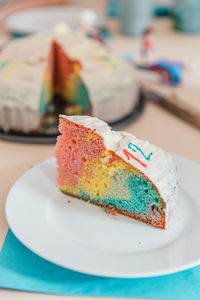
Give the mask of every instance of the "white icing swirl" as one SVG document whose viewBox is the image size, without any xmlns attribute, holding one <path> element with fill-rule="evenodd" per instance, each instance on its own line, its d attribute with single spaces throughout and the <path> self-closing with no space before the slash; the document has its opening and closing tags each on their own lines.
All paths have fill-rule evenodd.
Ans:
<svg viewBox="0 0 200 300">
<path fill-rule="evenodd" d="M 168 217 L 172 215 L 176 200 L 177 194 L 178 180 L 177 175 L 176 168 L 172 161 L 170 154 L 166 153 L 160 148 L 145 141 L 136 138 L 136 137 L 129 133 L 121 131 L 112 131 L 108 124 L 96 118 L 87 116 L 70 116 L 60 115 L 64 118 L 90 129 L 95 130 L 96 133 L 103 138 L 105 146 L 108 150 L 114 151 L 117 155 L 130 164 L 134 167 L 141 171 L 144 175 L 148 177 L 151 182 L 155 185 L 159 192 L 162 198 L 166 204 L 166 224 L 168 220 Z M 134 150 L 130 149 L 128 145 L 131 143 Z M 125 155 L 124 150 L 129 152 L 128 157 Z M 150 156 L 149 161 L 147 158 Z"/>
</svg>

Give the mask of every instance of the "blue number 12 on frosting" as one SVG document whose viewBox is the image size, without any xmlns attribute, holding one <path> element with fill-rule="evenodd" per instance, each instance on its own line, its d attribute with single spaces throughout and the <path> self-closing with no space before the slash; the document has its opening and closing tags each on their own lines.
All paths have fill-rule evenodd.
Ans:
<svg viewBox="0 0 200 300">
<path fill-rule="evenodd" d="M 132 143 L 129 143 L 128 147 L 135 152 L 138 150 L 143 156 L 147 161 L 149 161 L 152 154 L 152 151 L 147 157 L 142 150 L 136 145 Z"/>
</svg>

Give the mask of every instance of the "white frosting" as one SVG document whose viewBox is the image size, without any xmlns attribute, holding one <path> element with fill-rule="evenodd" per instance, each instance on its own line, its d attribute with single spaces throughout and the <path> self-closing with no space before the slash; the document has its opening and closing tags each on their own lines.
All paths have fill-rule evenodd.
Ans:
<svg viewBox="0 0 200 300">
<path fill-rule="evenodd" d="M 97 134 L 103 138 L 105 146 L 108 150 L 114 151 L 117 155 L 147 176 L 150 180 L 157 188 L 162 198 L 166 204 L 166 222 L 168 221 L 168 217 L 172 214 L 176 199 L 177 193 L 178 180 L 175 166 L 172 161 L 171 156 L 158 147 L 149 143 L 148 141 L 144 141 L 136 138 L 136 137 L 129 133 L 121 131 L 112 131 L 111 129 L 105 122 L 93 117 L 85 116 L 68 116 L 62 115 L 62 117 L 80 125 L 82 125 L 93 130 L 94 129 Z M 123 151 L 125 149 L 144 164 L 146 165 L 146 167 L 136 160 L 130 157 L 130 161 L 126 156 Z M 145 156 L 148 157 L 149 154 L 152 153 L 149 160 L 146 160 L 141 151 L 136 149 L 135 146 L 141 149 Z M 135 145 L 132 151 L 128 146 L 130 142 Z"/>
<path fill-rule="evenodd" d="M 69 32 L 67 35 L 50 33 L 41 33 L 18 39 L 9 42 L 0 54 L 0 110 L 1 116 L 6 110 L 6 114 L 2 117 L 7 120 L 6 125 L 0 117 L 0 127 L 5 130 L 16 129 L 26 132 L 30 130 L 36 130 L 39 125 L 38 117 L 39 113 L 41 96 L 45 72 L 47 65 L 47 60 L 53 41 L 56 41 L 62 48 L 66 55 L 72 59 L 77 60 L 81 63 L 82 67 L 79 74 L 87 89 L 91 106 L 92 115 L 105 120 L 107 122 L 113 122 L 122 118 L 130 113 L 134 108 L 138 101 L 139 91 L 138 83 L 135 77 L 135 69 L 98 42 L 88 38 L 80 30 Z M 27 110 L 31 110 L 36 117 L 34 121 L 26 117 Z M 12 119 L 19 106 L 20 107 L 21 114 Z M 52 91 L 49 88 L 48 92 L 50 97 Z"/>
</svg>

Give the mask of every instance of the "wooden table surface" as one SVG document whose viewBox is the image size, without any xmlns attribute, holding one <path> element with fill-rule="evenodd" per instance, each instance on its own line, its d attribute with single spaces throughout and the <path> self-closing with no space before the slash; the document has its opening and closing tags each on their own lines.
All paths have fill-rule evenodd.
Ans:
<svg viewBox="0 0 200 300">
<path fill-rule="evenodd" d="M 148 102 L 144 112 L 140 118 L 134 123 L 122 129 L 132 133 L 142 139 L 148 140 L 168 151 L 182 155 L 198 162 L 200 162 L 200 131 L 191 125 L 173 115 L 156 104 L 152 102 Z M 18 177 L 32 166 L 52 156 L 54 152 L 54 145 L 37 145 L 20 143 L 8 142 L 0 140 L 0 174 L 1 182 L 0 205 L 0 249 L 2 245 L 8 229 L 8 226 L 5 218 L 4 209 L 6 197 L 9 190 Z M 72 299 L 90 299 L 92 298 L 80 297 L 56 296 L 30 293 L 0 289 L 0 299 L 50 299 L 55 300 L 65 298 L 69 300 Z M 119 46 L 121 42 L 121 51 L 127 50 L 127 42 L 130 50 L 132 46 L 132 39 L 126 39 L 126 48 L 122 40 L 115 38 L 114 43 L 117 52 L 119 52 Z"/>
</svg>

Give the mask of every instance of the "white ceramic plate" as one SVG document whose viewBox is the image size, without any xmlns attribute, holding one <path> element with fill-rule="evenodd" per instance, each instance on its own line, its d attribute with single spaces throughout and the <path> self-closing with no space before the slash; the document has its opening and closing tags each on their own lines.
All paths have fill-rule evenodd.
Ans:
<svg viewBox="0 0 200 300">
<path fill-rule="evenodd" d="M 52 31 L 58 22 L 63 22 L 68 24 L 71 26 L 76 27 L 83 23 L 92 26 L 102 26 L 104 21 L 102 17 L 98 15 L 93 11 L 89 9 L 82 9 L 77 7 L 69 6 L 55 6 L 53 7 L 47 7 L 33 8 L 17 12 L 8 17 L 5 22 L 5 26 L 9 31 L 20 34 L 27 34 L 39 32 L 44 31 Z"/>
<path fill-rule="evenodd" d="M 200 188 L 199 184 L 200 172 L 200 165 L 194 162 L 179 156 L 173 155 L 177 166 L 180 179 L 180 191 L 177 206 L 176 218 L 172 222 L 170 227 L 165 231 L 153 228 L 123 216 L 117 217 L 109 216 L 100 208 L 77 199 L 69 197 L 61 193 L 56 186 L 56 164 L 53 158 L 33 167 L 17 180 L 8 195 L 6 203 L 6 215 L 8 223 L 12 231 L 23 244 L 40 256 L 56 264 L 78 271 L 90 274 L 112 277 L 146 277 L 167 274 L 187 269 L 200 263 Z"/>
</svg>

